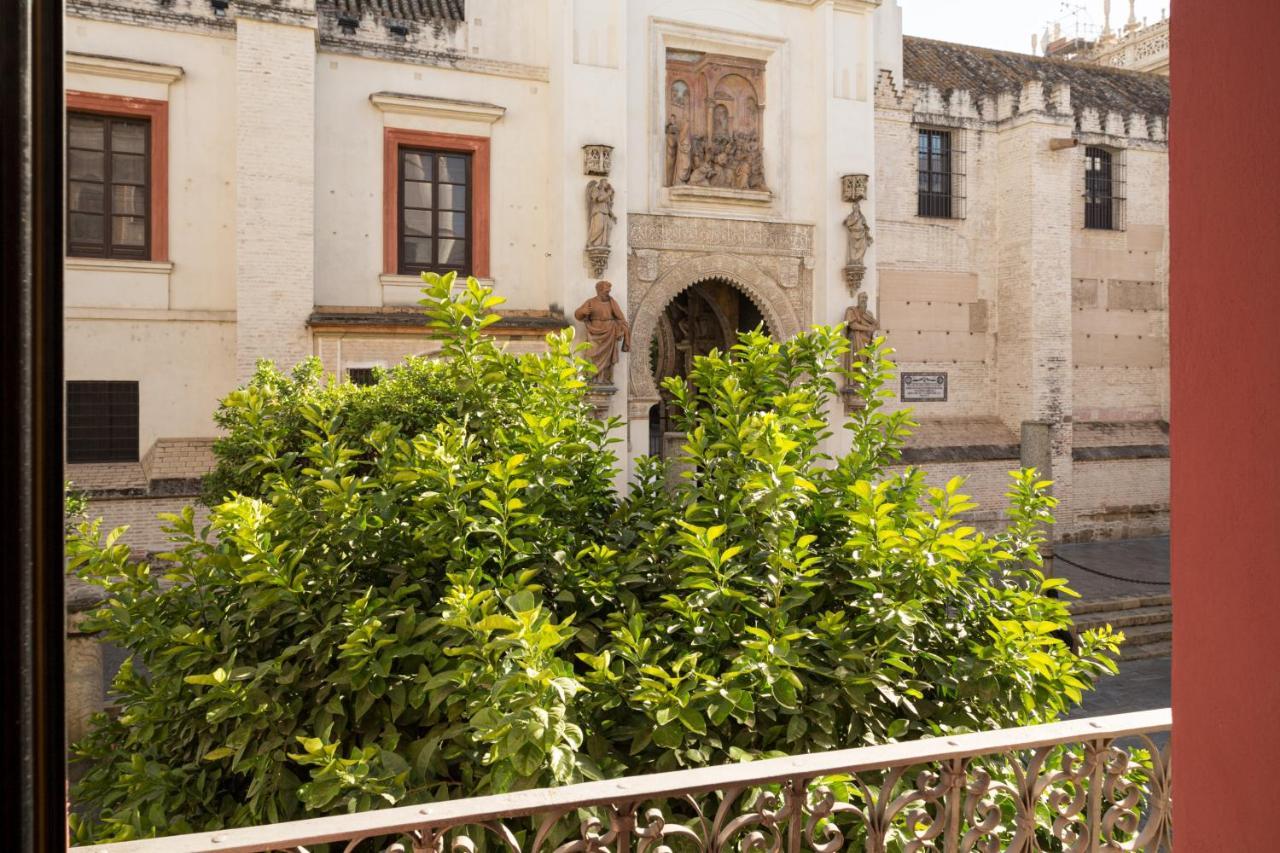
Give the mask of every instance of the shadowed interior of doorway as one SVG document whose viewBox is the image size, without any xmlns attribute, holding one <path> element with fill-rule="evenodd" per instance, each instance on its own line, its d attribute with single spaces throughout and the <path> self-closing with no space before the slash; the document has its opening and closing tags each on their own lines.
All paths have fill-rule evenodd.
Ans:
<svg viewBox="0 0 1280 853">
<path fill-rule="evenodd" d="M 683 439 L 673 424 L 673 405 L 670 393 L 661 385 L 667 377 L 687 377 L 696 357 L 706 355 L 713 350 L 726 351 L 737 342 L 739 333 L 760 328 L 767 334 L 771 332 L 759 309 L 743 292 L 726 279 L 714 278 L 695 283 L 676 296 L 666 307 L 649 346 L 650 366 L 660 388 L 660 402 L 650 409 L 650 454 L 670 458 L 677 455 Z"/>
</svg>

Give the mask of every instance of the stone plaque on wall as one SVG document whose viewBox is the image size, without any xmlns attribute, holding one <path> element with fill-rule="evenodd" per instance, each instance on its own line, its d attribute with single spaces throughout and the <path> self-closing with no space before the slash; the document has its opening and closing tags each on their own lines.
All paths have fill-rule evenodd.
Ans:
<svg viewBox="0 0 1280 853">
<path fill-rule="evenodd" d="M 944 372 L 912 372 L 901 374 L 901 387 L 900 398 L 902 402 L 945 402 L 948 398 L 948 374 Z"/>
</svg>

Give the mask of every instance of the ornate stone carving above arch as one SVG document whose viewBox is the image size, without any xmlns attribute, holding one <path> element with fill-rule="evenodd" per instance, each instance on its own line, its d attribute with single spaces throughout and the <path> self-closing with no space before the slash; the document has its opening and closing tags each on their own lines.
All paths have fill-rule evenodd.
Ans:
<svg viewBox="0 0 1280 853">
<path fill-rule="evenodd" d="M 629 417 L 647 418 L 649 407 L 658 402 L 659 392 L 646 355 L 666 307 L 685 289 L 704 280 L 723 279 L 737 288 L 758 308 L 774 336 L 789 338 L 805 328 L 811 319 L 813 226 L 788 223 L 632 214 L 629 218 L 629 247 L 633 257 L 643 254 L 646 263 L 629 263 L 628 308 L 635 345 L 629 363 Z"/>
</svg>

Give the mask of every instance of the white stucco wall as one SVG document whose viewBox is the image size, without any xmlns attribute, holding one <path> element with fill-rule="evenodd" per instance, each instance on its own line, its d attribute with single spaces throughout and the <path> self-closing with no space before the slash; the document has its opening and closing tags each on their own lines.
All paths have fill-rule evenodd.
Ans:
<svg viewBox="0 0 1280 853">
<path fill-rule="evenodd" d="M 169 121 L 168 264 L 69 260 L 66 273 L 66 378 L 76 380 L 137 380 L 140 388 L 140 454 L 145 453 L 156 437 L 208 436 L 214 432 L 210 417 L 218 399 L 234 386 L 235 328 L 235 232 L 234 91 L 235 43 L 229 38 L 68 18 L 65 48 L 70 52 L 181 67 L 181 77 L 170 84 L 81 71 L 67 74 L 67 90 L 168 101 Z"/>
<path fill-rule="evenodd" d="M 385 127 L 485 137 L 491 139 L 491 199 L 490 253 L 492 278 L 511 308 L 545 308 L 551 297 L 544 258 L 549 250 L 548 200 L 551 97 L 549 84 L 543 80 L 472 73 L 334 53 L 320 53 L 316 60 L 316 247 L 315 301 L 320 305 L 374 306 L 417 303 L 415 282 L 383 288 L 383 136 Z M 385 112 L 371 104 L 369 97 L 379 91 L 495 104 L 506 111 L 496 122 Z M 486 22 L 487 31 L 498 28 L 500 21 Z"/>
</svg>

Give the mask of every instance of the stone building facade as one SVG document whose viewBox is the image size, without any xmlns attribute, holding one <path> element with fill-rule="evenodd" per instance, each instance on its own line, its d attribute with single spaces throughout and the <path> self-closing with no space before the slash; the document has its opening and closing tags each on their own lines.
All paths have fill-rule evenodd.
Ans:
<svg viewBox="0 0 1280 853">
<path fill-rule="evenodd" d="M 364 0 L 69 0 L 67 20 L 71 233 L 67 264 L 68 476 L 90 491 L 109 523 L 132 522 L 130 541 L 142 550 L 160 547 L 159 526 L 144 520 L 190 498 L 210 461 L 211 411 L 265 357 L 287 366 L 314 354 L 339 381 L 429 350 L 415 306 L 419 269 L 456 269 L 492 283 L 508 301 L 495 332 L 513 348 L 533 349 L 607 278 L 632 325 L 635 347 L 619 361 L 603 407 L 624 420 L 625 478 L 638 455 L 671 452 L 659 379 L 686 368 L 685 360 L 761 322 L 776 336 L 839 321 L 861 293 L 900 356 L 900 392 L 921 423 L 907 454 L 942 479 L 962 472 L 994 521 L 1008 471 L 1019 463 L 1023 422 L 1047 423 L 1066 537 L 1155 533 L 1167 525 L 1166 145 L 1167 81 L 1155 76 L 904 38 L 896 0 L 418 0 L 393 7 Z M 1100 151 L 1106 155 L 1106 217 L 1100 217 Z"/>
</svg>

